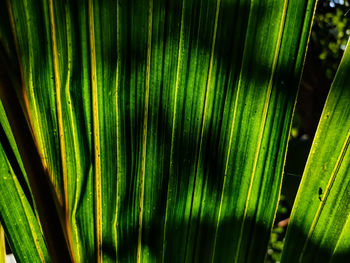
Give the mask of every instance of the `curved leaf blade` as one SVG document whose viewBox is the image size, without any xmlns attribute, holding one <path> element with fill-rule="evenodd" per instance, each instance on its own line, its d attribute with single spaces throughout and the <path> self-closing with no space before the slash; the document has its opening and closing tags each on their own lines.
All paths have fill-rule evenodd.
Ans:
<svg viewBox="0 0 350 263">
<path fill-rule="evenodd" d="M 349 88 L 350 80 L 350 48 L 348 44 L 326 102 L 310 152 L 292 212 L 290 224 L 288 228 L 282 262 L 347 262 L 350 255 L 349 223 L 350 213 L 350 179 L 349 175 L 350 155 L 349 147 L 350 139 L 350 92 Z"/>
</svg>

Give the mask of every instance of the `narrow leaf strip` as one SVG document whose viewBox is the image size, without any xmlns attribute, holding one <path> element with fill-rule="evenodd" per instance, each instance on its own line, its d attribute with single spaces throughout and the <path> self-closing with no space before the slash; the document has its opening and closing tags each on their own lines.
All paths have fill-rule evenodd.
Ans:
<svg viewBox="0 0 350 263">
<path fill-rule="evenodd" d="M 198 218 L 198 214 L 200 205 L 200 200 L 197 196 L 195 192 L 200 191 L 201 192 L 203 187 L 202 184 L 197 182 L 198 173 L 202 173 L 200 166 L 202 162 L 203 141 L 204 137 L 204 133 L 206 129 L 208 116 L 207 115 L 208 110 L 209 98 L 212 94 L 212 85 L 211 81 L 212 75 L 213 65 L 215 58 L 214 56 L 216 43 L 218 22 L 219 17 L 221 0 L 216 0 L 216 7 L 214 25 L 211 46 L 210 52 L 210 56 L 207 80 L 205 90 L 204 104 L 203 111 L 202 122 L 200 130 L 199 150 L 198 151 L 196 161 L 196 166 L 192 194 L 191 206 L 190 210 L 189 223 L 189 230 L 187 234 L 186 245 L 186 249 L 188 252 L 185 251 L 185 255 L 187 256 L 187 260 L 191 260 L 193 251 L 188 251 L 194 248 L 190 247 L 188 243 L 191 236 L 191 228 L 196 229 L 198 223 L 193 226 L 193 217 Z"/>
<path fill-rule="evenodd" d="M 102 227 L 101 220 L 102 222 L 101 200 L 101 174 L 100 147 L 99 125 L 98 106 L 97 82 L 96 67 L 96 61 L 95 40 L 94 21 L 93 0 L 89 0 L 89 21 L 90 43 L 91 70 L 92 99 L 93 128 L 94 157 L 94 165 L 95 187 L 94 195 L 95 203 L 95 222 L 97 258 L 98 263 L 102 262 Z"/>
<path fill-rule="evenodd" d="M 147 52 L 146 77 L 145 82 L 146 80 L 145 87 L 145 100 L 143 122 L 142 147 L 141 175 L 140 179 L 139 200 L 139 225 L 138 234 L 137 257 L 137 262 L 139 263 L 141 258 L 142 236 L 143 207 L 144 199 L 144 187 L 146 164 L 146 156 L 147 134 L 148 117 L 149 101 L 150 77 L 151 53 L 152 47 L 151 42 L 152 44 L 152 25 L 153 21 L 152 17 L 153 11 L 153 0 L 149 0 L 148 19 L 148 23 Z"/>
<path fill-rule="evenodd" d="M 245 222 L 248 210 L 249 203 L 252 189 L 252 185 L 254 181 L 254 178 L 256 171 L 260 150 L 263 139 L 262 139 L 267 117 L 267 113 L 270 102 L 271 94 L 273 86 L 273 82 L 275 74 L 282 41 L 282 38 L 287 8 L 289 0 L 284 0 L 283 11 L 282 16 L 280 20 L 280 24 L 279 29 L 274 57 L 271 71 L 271 75 L 268 84 L 263 111 L 262 113 L 262 117 L 257 148 L 255 153 L 252 174 L 250 180 L 248 192 L 247 199 L 244 210 L 243 216 L 243 220 L 240 232 L 240 236 L 238 242 L 236 254 L 235 258 L 235 262 L 238 262 L 239 257 L 240 249 L 244 227 Z"/>
<path fill-rule="evenodd" d="M 71 255 L 73 255 L 72 241 L 71 232 L 71 225 L 69 217 L 68 196 L 68 189 L 67 166 L 66 155 L 65 138 L 65 134 L 63 125 L 62 108 L 61 94 L 62 88 L 60 77 L 60 72 L 57 47 L 55 18 L 54 13 L 53 1 L 49 0 L 50 19 L 50 23 L 52 43 L 53 58 L 54 70 L 56 102 L 57 117 L 58 123 L 58 132 L 60 148 L 61 159 L 62 173 L 63 180 L 64 212 L 64 225 L 66 229 L 66 234 Z"/>
<path fill-rule="evenodd" d="M 115 243 L 116 253 L 118 256 L 118 234 L 119 224 L 118 217 L 120 201 L 120 193 L 121 189 L 120 188 L 122 172 L 121 153 L 121 144 L 120 139 L 121 141 L 120 128 L 120 120 L 119 111 L 120 113 L 119 104 L 119 92 L 120 86 L 119 88 L 120 78 L 121 57 L 120 44 L 120 25 L 120 15 L 119 0 L 117 0 L 117 54 L 116 77 L 116 97 L 115 101 L 116 115 L 116 135 L 117 167 L 117 171 L 116 202 L 116 215 L 114 225 L 114 229 L 116 229 L 115 234 Z"/>
<path fill-rule="evenodd" d="M 171 189 L 172 184 L 170 182 L 172 173 L 171 172 L 173 164 L 173 158 L 174 146 L 176 121 L 177 103 L 178 92 L 179 86 L 180 70 L 182 59 L 183 54 L 184 22 L 184 13 L 183 8 L 185 0 L 183 0 L 182 3 L 181 13 L 180 32 L 178 48 L 178 52 L 176 69 L 176 73 L 174 97 L 174 101 L 173 103 L 174 107 L 172 119 L 171 138 L 170 152 L 169 171 L 169 176 L 167 188 L 167 198 Z M 162 263 L 165 259 L 166 243 L 166 237 L 167 229 L 166 229 L 168 217 L 168 197 L 166 201 L 165 211 L 164 230 L 162 244 L 163 242 L 162 253 Z"/>
<path fill-rule="evenodd" d="M 6 255 L 5 238 L 5 234 L 2 226 L 0 224 L 0 263 L 6 263 Z"/>
</svg>

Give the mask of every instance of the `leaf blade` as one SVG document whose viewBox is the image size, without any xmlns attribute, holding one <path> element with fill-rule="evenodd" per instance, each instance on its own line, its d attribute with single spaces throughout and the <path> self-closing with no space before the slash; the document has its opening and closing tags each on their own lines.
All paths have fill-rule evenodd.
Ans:
<svg viewBox="0 0 350 263">
<path fill-rule="evenodd" d="M 339 262 L 346 262 L 345 258 L 349 251 L 344 252 L 344 247 L 338 251 L 337 244 L 342 243 L 340 246 L 350 247 L 346 234 L 346 226 L 350 214 L 349 199 L 349 179 L 347 175 L 349 160 L 349 153 L 348 148 L 350 137 L 350 121 L 348 117 L 350 109 L 348 104 L 350 93 L 347 87 L 350 80 L 348 73 L 350 62 L 350 49 L 347 47 L 328 96 L 310 152 L 301 183 L 292 212 L 290 226 L 287 233 L 286 242 L 286 248 L 283 252 L 283 262 L 290 262 L 297 259 L 292 255 L 299 255 L 298 261 L 314 258 L 321 262 L 331 262 L 332 258 L 339 258 Z"/>
</svg>

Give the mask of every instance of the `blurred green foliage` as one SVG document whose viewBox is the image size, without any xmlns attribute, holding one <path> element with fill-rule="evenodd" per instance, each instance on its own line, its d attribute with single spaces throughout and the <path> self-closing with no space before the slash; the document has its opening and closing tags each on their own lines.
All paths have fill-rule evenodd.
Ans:
<svg viewBox="0 0 350 263">
<path fill-rule="evenodd" d="M 278 208 L 274 227 L 271 234 L 266 257 L 265 262 L 266 263 L 275 263 L 280 262 L 282 254 L 283 247 L 285 234 L 286 234 L 286 226 L 281 226 L 277 224 L 286 219 L 289 217 L 290 211 L 290 207 L 288 203 L 283 195 L 281 195 Z"/>
<path fill-rule="evenodd" d="M 318 4 L 312 33 L 311 36 L 312 46 L 319 55 L 319 58 L 322 62 L 327 79 L 333 79 L 335 73 L 350 35 L 350 9 L 348 0 L 320 0 Z"/>
</svg>

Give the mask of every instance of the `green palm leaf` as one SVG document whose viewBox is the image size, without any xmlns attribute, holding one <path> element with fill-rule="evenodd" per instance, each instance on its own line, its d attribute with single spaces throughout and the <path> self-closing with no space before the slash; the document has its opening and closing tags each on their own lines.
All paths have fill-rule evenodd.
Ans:
<svg viewBox="0 0 350 263">
<path fill-rule="evenodd" d="M 348 45 L 328 96 L 307 162 L 302 180 L 292 213 L 290 226 L 288 230 L 282 262 L 348 262 L 350 254 L 350 241 L 349 237 L 350 221 L 350 180 L 349 173 L 350 155 L 348 150 L 350 134 L 350 108 L 349 104 L 350 96 L 349 84 L 350 80 L 349 70 L 350 66 L 350 49 Z"/>
<path fill-rule="evenodd" d="M 57 214 L 64 227 L 65 236 L 73 261 L 78 262 L 125 262 L 226 262 L 229 258 L 236 262 L 259 262 L 263 261 L 278 201 L 289 130 L 315 2 L 294 0 L 259 0 L 245 1 L 231 0 L 205 1 L 193 0 L 85 1 L 24 0 L 7 2 L 24 88 L 19 94 L 41 161 L 42 170 L 46 172 L 57 204 Z M 36 202 L 45 202 L 43 196 L 32 188 Z M 27 172 L 30 183 L 37 177 L 33 173 Z M 52 261 L 60 261 L 57 255 L 52 257 Z M 46 239 L 51 235 L 43 228 Z M 39 216 L 46 211 L 38 209 Z M 15 254 L 22 261 L 21 254 Z"/>
</svg>

